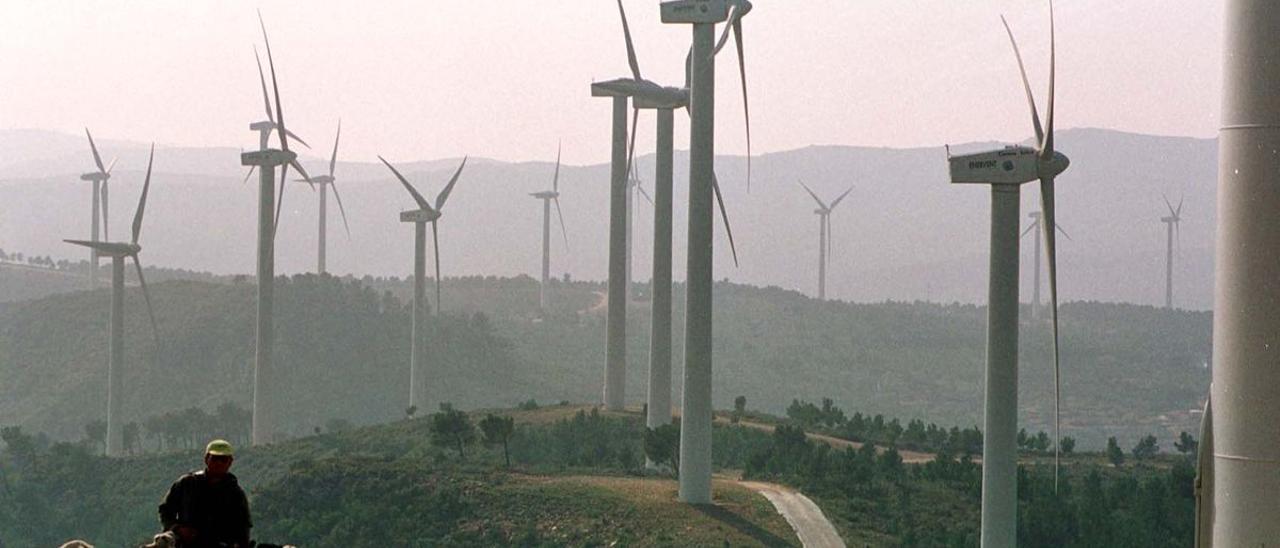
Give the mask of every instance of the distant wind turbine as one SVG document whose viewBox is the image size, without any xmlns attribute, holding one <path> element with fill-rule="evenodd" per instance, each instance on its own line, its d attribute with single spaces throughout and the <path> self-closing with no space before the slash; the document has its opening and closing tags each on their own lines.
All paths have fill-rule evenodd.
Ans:
<svg viewBox="0 0 1280 548">
<path fill-rule="evenodd" d="M 435 261 L 435 310 L 438 315 L 441 309 L 440 290 L 442 280 L 439 256 L 438 221 L 442 215 L 442 209 L 459 178 L 467 161 L 465 157 L 447 184 L 437 197 L 434 206 L 419 193 L 396 168 L 379 155 L 380 160 L 388 167 L 413 198 L 420 209 L 400 212 L 400 222 L 412 222 L 415 226 L 414 291 L 409 392 L 409 406 L 424 407 L 419 404 L 416 390 L 422 359 L 426 356 L 423 344 L 425 321 L 424 285 L 425 281 L 425 225 L 431 223 Z M 427 398 L 427 403 L 434 403 L 433 398 Z"/>
<path fill-rule="evenodd" d="M 829 206 L 824 202 L 804 183 L 800 182 L 800 186 L 814 199 L 818 206 L 813 212 L 819 216 L 820 225 L 819 238 L 818 300 L 825 300 L 826 292 L 827 262 L 831 247 L 830 218 L 831 213 L 838 205 L 852 190 L 852 186 L 832 202 Z"/>
<path fill-rule="evenodd" d="M 88 138 L 97 171 L 82 174 L 79 179 L 92 182 L 92 205 L 91 242 L 98 242 L 109 238 L 108 231 L 108 214 L 109 210 L 108 193 L 108 182 L 111 177 L 111 172 L 116 162 L 115 157 L 105 168 L 90 131 L 86 128 L 86 134 Z M 90 251 L 91 270 L 90 275 L 91 287 L 97 287 L 98 281 L 99 251 L 91 246 Z M 99 234 L 101 217 L 101 238 Z"/>
<path fill-rule="evenodd" d="M 335 175 L 336 159 L 341 130 L 341 121 L 339 121 L 332 154 L 327 175 L 320 175 L 310 179 L 298 179 L 297 182 L 305 182 L 318 186 L 319 196 L 317 273 L 322 274 L 326 273 L 326 255 L 327 247 L 326 240 L 327 230 L 326 226 L 327 212 L 327 193 L 328 187 L 332 189 L 339 208 L 346 234 L 350 239 L 350 232 L 346 214 L 336 183 Z"/>
<path fill-rule="evenodd" d="M 541 279 L 539 295 L 539 306 L 544 315 L 548 309 L 548 298 L 550 274 L 550 264 L 551 204 L 554 200 L 557 215 L 559 219 L 566 250 L 568 246 L 567 232 L 565 226 L 559 200 L 558 183 L 561 155 L 558 147 L 555 171 L 551 190 L 532 193 L 530 195 L 543 201 Z"/>
<path fill-rule="evenodd" d="M 124 375 L 124 347 L 123 311 L 125 258 L 132 258 L 136 269 L 137 277 L 145 299 L 153 333 L 158 344 L 158 330 L 148 290 L 138 256 L 142 248 L 138 243 L 148 194 L 154 151 L 153 143 L 142 191 L 132 225 L 132 239 L 128 242 L 118 242 L 75 240 L 63 240 L 69 243 L 88 247 L 112 259 L 112 302 L 110 315 L 108 377 L 107 387 L 106 454 L 110 457 L 122 456 L 123 450 L 123 437 L 121 428 L 122 410 L 124 399 L 123 381 Z"/>
<path fill-rule="evenodd" d="M 714 118 L 715 56 L 726 43 L 731 31 L 735 39 L 741 77 L 748 139 L 750 143 L 749 118 L 743 49 L 742 18 L 752 10 L 749 0 L 671 0 L 660 3 L 661 20 L 665 24 L 692 24 L 692 47 L 686 62 L 691 120 L 686 297 L 685 359 L 678 496 L 681 501 L 697 504 L 711 503 L 712 355 L 712 315 L 714 202 L 720 195 L 714 169 Z M 715 42 L 715 25 L 722 22 L 727 23 L 719 41 Z M 750 148 L 748 144 L 748 181 L 750 177 Z"/>
<path fill-rule="evenodd" d="M 1041 300 L 1040 295 L 1041 269 L 1041 223 L 1042 213 L 1039 211 L 1033 211 L 1027 216 L 1033 220 L 1022 233 L 1020 237 L 1024 237 L 1029 233 L 1034 232 L 1033 240 L 1034 244 L 1034 260 L 1033 297 L 1031 311 L 1033 319 L 1038 319 Z M 1059 225 L 1055 229 L 1070 241 L 1071 238 Z"/>
<path fill-rule="evenodd" d="M 1173 277 L 1173 262 L 1175 234 L 1177 235 L 1180 245 L 1180 234 L 1179 227 L 1181 219 L 1181 213 L 1184 199 L 1180 199 L 1179 204 L 1176 209 L 1172 206 L 1167 197 L 1163 197 L 1170 214 L 1161 218 L 1161 222 L 1166 224 L 1167 234 L 1166 267 L 1166 277 L 1165 308 L 1172 309 L 1173 305 L 1173 291 L 1172 287 Z"/>
<path fill-rule="evenodd" d="M 276 114 L 271 118 L 269 101 L 268 110 L 271 125 L 269 129 L 263 130 L 263 122 L 252 123 L 249 129 L 260 132 L 260 150 L 241 154 L 241 164 L 257 169 L 260 176 L 258 214 L 256 349 L 255 358 L 252 430 L 252 443 L 257 446 L 269 442 L 276 433 L 276 406 L 268 398 L 277 398 L 273 362 L 274 339 L 273 320 L 274 288 L 274 242 L 289 166 L 293 167 L 307 179 L 311 179 L 296 159 L 296 153 L 289 150 L 288 138 L 292 136 L 285 125 L 274 64 L 264 22 L 258 13 L 269 60 Z M 272 129 L 276 129 L 281 146 L 280 150 L 267 148 L 267 137 Z M 278 199 L 274 188 L 275 167 L 282 167 Z M 265 79 L 263 82 L 265 99 Z"/>
<path fill-rule="evenodd" d="M 952 183 L 975 183 L 992 185 L 991 249 L 988 312 L 988 341 L 985 392 L 981 542 L 983 546 L 1012 546 L 1016 545 L 1017 481 L 1016 463 L 1018 338 L 1019 198 L 1021 184 L 1040 179 L 1042 217 L 1048 226 L 1055 226 L 1054 178 L 1069 167 L 1068 157 L 1054 150 L 1054 93 L 1055 57 L 1052 1 L 1050 0 L 1050 57 L 1047 123 L 1042 127 L 1016 42 L 1006 21 L 1005 26 L 1015 53 L 1029 104 L 1037 143 L 1036 148 L 1018 146 L 948 158 Z M 1057 486 L 1060 435 L 1060 390 L 1055 230 L 1043 230 L 1048 260 L 1053 342 L 1054 385 L 1055 490 Z"/>
</svg>

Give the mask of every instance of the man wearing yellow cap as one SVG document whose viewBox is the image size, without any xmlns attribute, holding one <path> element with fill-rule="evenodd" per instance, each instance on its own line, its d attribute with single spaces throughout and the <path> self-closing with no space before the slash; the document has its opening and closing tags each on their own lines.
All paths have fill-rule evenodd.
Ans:
<svg viewBox="0 0 1280 548">
<path fill-rule="evenodd" d="M 159 508 L 159 516 L 164 529 L 174 533 L 182 548 L 250 548 L 249 531 L 252 526 L 247 499 L 236 478 L 229 470 L 234 459 L 234 448 L 225 440 L 217 439 L 208 443 L 204 457 L 205 469 L 184 475 L 173 483 Z"/>
</svg>

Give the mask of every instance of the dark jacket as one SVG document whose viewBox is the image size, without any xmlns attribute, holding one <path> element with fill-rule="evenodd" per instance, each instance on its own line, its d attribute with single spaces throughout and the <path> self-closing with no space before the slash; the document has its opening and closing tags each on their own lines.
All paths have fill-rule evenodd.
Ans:
<svg viewBox="0 0 1280 548">
<path fill-rule="evenodd" d="M 216 483 L 211 482 L 203 470 L 183 475 L 173 484 L 159 507 L 159 518 L 166 532 L 181 524 L 196 529 L 200 545 L 222 543 L 249 546 L 249 531 L 252 526 L 247 498 L 234 475 L 228 473 L 222 480 Z"/>
</svg>

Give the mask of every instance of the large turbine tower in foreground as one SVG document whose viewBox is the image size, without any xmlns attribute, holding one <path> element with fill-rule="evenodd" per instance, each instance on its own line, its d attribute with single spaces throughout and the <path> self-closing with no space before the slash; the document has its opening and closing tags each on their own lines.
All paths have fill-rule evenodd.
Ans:
<svg viewBox="0 0 1280 548">
<path fill-rule="evenodd" d="M 666 24 L 688 24 L 692 26 L 692 48 L 687 65 L 691 118 L 687 261 L 684 393 L 682 398 L 681 441 L 679 453 L 679 500 L 702 505 L 711 502 L 712 356 L 712 315 L 714 199 L 718 196 L 714 165 L 714 112 L 715 56 L 733 31 L 743 80 L 744 108 L 747 104 L 743 49 L 742 18 L 753 8 L 749 0 L 672 0 L 660 3 L 661 19 Z M 718 44 L 715 38 L 715 24 L 727 23 Z"/>
<path fill-rule="evenodd" d="M 106 454 L 111 458 L 123 455 L 122 415 L 124 396 L 124 336 L 123 314 L 125 259 L 132 258 L 135 266 L 139 284 L 144 296 L 153 332 L 158 343 L 158 332 L 149 294 L 138 256 L 142 248 L 138 244 L 149 187 L 154 148 L 153 144 L 142 191 L 132 225 L 132 239 L 128 242 L 115 242 L 72 240 L 66 242 L 87 247 L 112 259 L 112 292 L 109 334 L 109 349 L 107 393 Z"/>
<path fill-rule="evenodd" d="M 1201 531 L 1214 547 L 1274 546 L 1280 533 L 1280 417 L 1280 299 L 1280 221 L 1280 117 L 1280 13 L 1272 0 L 1229 0 L 1224 2 L 1225 24 L 1224 78 L 1218 168 L 1218 201 L 1211 399 L 1212 413 L 1205 416 L 1212 447 L 1201 447 L 1212 459 L 1202 467 Z"/>
<path fill-rule="evenodd" d="M 985 391 L 981 541 L 983 547 L 1011 547 L 1016 545 L 1017 489 L 1017 425 L 1019 214 L 1021 185 L 1039 178 L 1043 220 L 1047 227 L 1055 226 L 1054 178 L 1068 168 L 1069 159 L 1054 150 L 1054 58 L 1052 4 L 1050 0 L 1050 70 L 1046 124 L 1043 130 L 1013 33 L 1005 23 L 1018 63 L 1031 112 L 1037 147 L 1013 146 L 999 150 L 949 157 L 951 183 L 991 184 L 992 197 L 987 356 Z M 1050 299 L 1052 317 L 1055 400 L 1054 408 L 1055 488 L 1057 479 L 1059 428 L 1059 359 L 1055 230 L 1043 230 L 1048 259 Z"/>
</svg>

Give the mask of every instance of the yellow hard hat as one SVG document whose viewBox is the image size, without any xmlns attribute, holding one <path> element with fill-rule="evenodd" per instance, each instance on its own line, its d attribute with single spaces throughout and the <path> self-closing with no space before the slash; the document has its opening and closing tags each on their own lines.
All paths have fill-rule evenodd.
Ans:
<svg viewBox="0 0 1280 548">
<path fill-rule="evenodd" d="M 234 456 L 234 449 L 230 442 L 222 439 L 216 439 L 209 442 L 206 447 L 205 455 L 224 456 Z"/>
</svg>

